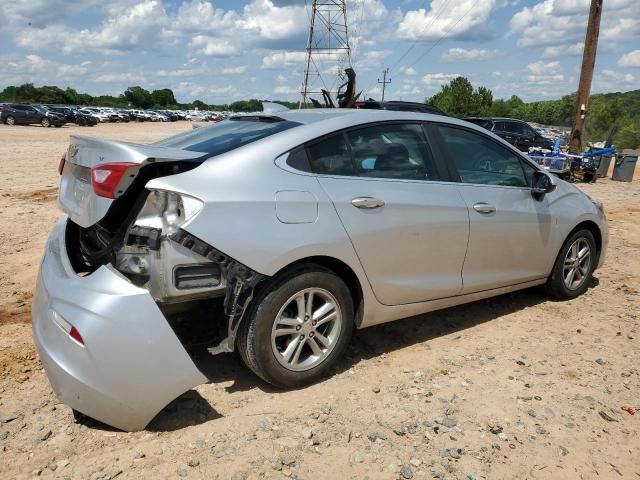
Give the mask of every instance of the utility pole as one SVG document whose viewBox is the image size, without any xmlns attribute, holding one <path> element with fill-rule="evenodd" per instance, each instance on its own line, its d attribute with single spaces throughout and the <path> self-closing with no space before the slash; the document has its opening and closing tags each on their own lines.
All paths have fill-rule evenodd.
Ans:
<svg viewBox="0 0 640 480">
<path fill-rule="evenodd" d="M 299 107 L 310 100 L 311 95 L 322 95 L 322 90 L 335 95 L 338 86 L 342 81 L 344 68 L 351 67 L 351 51 L 349 40 L 346 13 L 346 0 L 312 0 L 311 13 L 304 72 Z M 335 71 L 335 75 L 331 75 L 328 71 Z"/>
<path fill-rule="evenodd" d="M 582 66 L 578 89 L 576 99 L 576 111 L 574 123 L 569 144 L 569 151 L 575 153 L 580 153 L 582 150 L 582 143 L 586 122 L 586 117 L 588 110 L 589 97 L 595 63 L 601 15 L 602 11 L 602 0 L 591 0 L 591 4 L 589 14 L 584 46 Z"/>
<path fill-rule="evenodd" d="M 379 77 L 377 83 L 382 85 L 382 97 L 381 101 L 384 102 L 385 95 L 386 85 L 391 83 L 391 79 L 390 77 L 388 81 L 387 78 L 388 73 L 389 75 L 389 68 L 386 68 L 383 72 L 383 79 L 384 80 L 380 81 Z"/>
</svg>

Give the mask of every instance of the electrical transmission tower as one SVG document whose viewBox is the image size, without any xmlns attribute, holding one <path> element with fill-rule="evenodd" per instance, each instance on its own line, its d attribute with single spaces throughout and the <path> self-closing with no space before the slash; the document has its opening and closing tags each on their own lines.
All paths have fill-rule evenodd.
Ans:
<svg viewBox="0 0 640 480">
<path fill-rule="evenodd" d="M 300 106 L 309 101 L 311 95 L 323 95 L 323 90 L 334 96 L 339 85 L 344 79 L 343 72 L 345 68 L 351 67 L 351 49 L 349 44 L 347 24 L 346 0 L 313 0 L 306 54 L 304 78 L 301 90 Z"/>
</svg>

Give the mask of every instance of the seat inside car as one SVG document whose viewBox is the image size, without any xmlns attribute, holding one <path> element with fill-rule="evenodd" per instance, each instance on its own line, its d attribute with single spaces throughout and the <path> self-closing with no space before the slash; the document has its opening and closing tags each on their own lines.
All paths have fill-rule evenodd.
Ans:
<svg viewBox="0 0 640 480">
<path fill-rule="evenodd" d="M 380 176 L 396 178 L 407 178 L 424 179 L 426 174 L 424 166 L 412 162 L 407 147 L 398 143 L 393 143 L 389 144 L 385 144 L 382 152 L 376 156 L 375 163 L 373 169 L 362 173 L 368 176 Z"/>
</svg>

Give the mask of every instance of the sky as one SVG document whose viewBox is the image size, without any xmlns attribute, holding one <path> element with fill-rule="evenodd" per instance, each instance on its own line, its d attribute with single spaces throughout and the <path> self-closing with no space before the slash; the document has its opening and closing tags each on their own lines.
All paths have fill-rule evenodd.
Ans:
<svg viewBox="0 0 640 480">
<path fill-rule="evenodd" d="M 171 88 L 180 103 L 200 99 L 208 103 L 229 103 L 243 98 L 298 100 L 304 69 L 311 0 L 0 0 L 0 88 L 25 83 L 69 87 L 91 94 L 121 94 L 128 86 L 139 85 L 146 89 Z M 380 98 L 382 70 L 389 67 L 391 83 L 387 86 L 386 99 L 422 101 L 436 92 L 458 74 L 492 90 L 495 98 L 507 98 L 515 94 L 527 101 L 557 98 L 577 89 L 589 0 L 347 0 L 347 18 L 352 64 L 357 74 L 357 90 L 364 90 L 364 97 Z M 626 91 L 640 88 L 640 18 L 637 0 L 605 0 L 592 92 Z M 346 61 L 334 58 L 328 67 L 321 65 L 322 80 L 330 86 L 339 81 L 335 70 Z"/>
</svg>

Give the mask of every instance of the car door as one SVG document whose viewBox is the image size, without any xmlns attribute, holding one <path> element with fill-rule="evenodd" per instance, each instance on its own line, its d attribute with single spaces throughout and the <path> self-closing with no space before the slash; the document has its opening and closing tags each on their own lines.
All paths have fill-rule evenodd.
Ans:
<svg viewBox="0 0 640 480">
<path fill-rule="evenodd" d="M 428 128 L 430 139 L 437 142 L 459 177 L 458 189 L 468 208 L 470 223 L 469 243 L 462 272 L 464 294 L 521 283 L 546 277 L 549 273 L 549 254 L 552 243 L 552 226 L 549 194 L 539 201 L 532 195 L 531 184 L 535 167 L 517 153 L 497 141 L 477 131 L 457 126 L 433 125 Z"/>
<path fill-rule="evenodd" d="M 502 121 L 494 121 L 494 125 L 492 130 L 495 134 L 499 136 L 509 143 L 514 144 L 517 139 L 516 138 L 511 131 L 508 130 L 508 122 L 500 120 Z"/>
<path fill-rule="evenodd" d="M 462 287 L 461 271 L 467 244 L 469 223 L 466 205 L 457 191 L 456 185 L 443 180 L 425 141 L 423 129 L 419 123 L 388 123 L 365 126 L 336 134 L 306 146 L 313 171 L 319 174 L 318 180 L 331 199 L 356 251 L 377 299 L 383 304 L 395 305 L 419 302 L 459 294 Z"/>
<path fill-rule="evenodd" d="M 12 116 L 14 116 L 16 123 L 18 123 L 22 124 L 27 123 L 28 119 L 26 114 L 25 107 L 21 105 L 11 105 L 12 110 L 13 108 Z"/>
<path fill-rule="evenodd" d="M 26 121 L 31 124 L 34 123 L 39 123 L 41 116 L 42 118 L 42 113 L 41 113 L 33 107 L 29 106 L 23 108 L 25 108 Z"/>
</svg>

